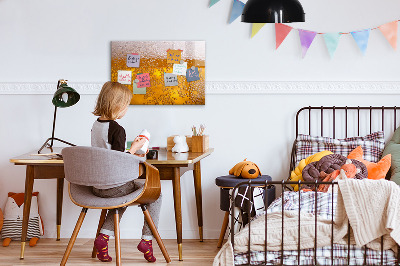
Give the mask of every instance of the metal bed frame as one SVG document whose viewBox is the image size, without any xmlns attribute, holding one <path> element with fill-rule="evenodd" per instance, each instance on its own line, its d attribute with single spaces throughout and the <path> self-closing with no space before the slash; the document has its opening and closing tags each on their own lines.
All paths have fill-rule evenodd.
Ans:
<svg viewBox="0 0 400 266">
<path fill-rule="evenodd" d="M 381 111 L 381 130 L 384 131 L 385 127 L 385 114 L 388 111 L 393 112 L 393 130 L 396 129 L 397 112 L 400 108 L 396 107 L 371 107 L 373 106 L 365 107 L 338 107 L 334 106 L 330 107 L 302 107 L 296 114 L 296 139 L 299 134 L 299 126 L 300 114 L 304 111 L 308 111 L 308 134 L 311 135 L 312 127 L 312 114 L 313 109 L 319 111 L 320 119 L 320 136 L 324 136 L 324 117 L 326 114 L 325 110 L 330 110 L 332 120 L 333 138 L 336 138 L 336 123 L 338 119 L 336 119 L 337 112 L 344 112 L 344 121 L 341 121 L 344 126 L 345 132 L 345 137 L 348 137 L 349 113 L 356 112 L 357 120 L 357 136 L 360 136 L 360 113 L 369 112 L 369 132 L 372 133 L 373 115 L 377 112 Z M 233 196 L 239 187 L 248 186 L 263 188 L 265 192 L 266 198 L 268 198 L 268 187 L 272 185 L 281 186 L 282 190 L 282 195 L 287 190 L 291 190 L 289 185 L 294 184 L 299 185 L 303 184 L 310 185 L 315 185 L 314 191 L 317 192 L 318 186 L 326 184 L 332 185 L 332 189 L 338 184 L 336 181 L 328 182 L 323 182 L 317 181 L 313 182 L 295 181 L 253 181 L 251 180 L 243 182 L 235 186 L 232 192 Z M 267 263 L 267 234 L 268 230 L 267 207 L 267 201 L 265 201 L 265 238 L 264 261 L 258 265 L 272 265 Z M 234 219 L 235 215 L 234 200 L 232 196 L 231 205 L 231 230 L 230 234 L 232 247 L 234 248 Z M 332 230 L 331 245 L 331 256 L 332 266 L 334 261 L 333 238 L 333 230 L 334 218 L 333 214 L 334 208 L 334 193 L 332 193 L 332 217 L 331 226 Z M 306 265 L 318 265 L 316 253 L 317 243 L 317 215 L 315 215 L 315 231 L 313 264 Z M 249 241 L 247 247 L 247 265 L 251 265 L 251 251 L 250 247 L 251 239 L 251 220 L 250 218 L 248 223 L 249 231 Z M 282 215 L 282 231 L 280 257 L 280 265 L 283 265 L 284 237 L 284 219 Z M 291 171 L 296 168 L 295 161 L 296 156 L 295 151 L 296 141 L 295 140 L 291 155 L 289 177 Z M 349 224 L 347 238 L 347 265 L 350 265 L 350 226 Z M 305 265 L 300 263 L 300 256 L 301 252 L 300 245 L 301 239 L 299 230 L 298 236 L 297 265 Z M 383 235 L 381 238 L 381 248 L 380 265 L 384 265 L 383 256 Z M 400 265 L 400 246 L 397 245 L 398 251 L 395 265 Z M 366 246 L 363 246 L 364 252 L 364 261 L 363 265 L 367 265 L 367 261 Z M 318 203 L 317 193 L 315 193 L 315 213 L 317 213 L 317 201 Z M 298 225 L 300 228 L 300 203 L 298 212 L 299 216 Z M 284 212 L 284 197 L 282 197 L 282 212 Z M 299 202 L 301 202 L 301 193 L 299 189 Z M 252 198 L 252 191 L 250 188 L 250 198 Z"/>
</svg>

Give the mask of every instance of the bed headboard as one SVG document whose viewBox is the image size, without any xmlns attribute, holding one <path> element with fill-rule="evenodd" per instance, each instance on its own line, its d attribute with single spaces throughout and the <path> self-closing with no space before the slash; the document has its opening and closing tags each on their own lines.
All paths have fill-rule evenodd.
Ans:
<svg viewBox="0 0 400 266">
<path fill-rule="evenodd" d="M 318 136 L 327 136 L 327 130 L 324 134 L 324 128 L 326 131 L 328 123 L 331 125 L 332 138 L 337 138 L 360 136 L 360 130 L 363 126 L 369 128 L 369 133 L 373 133 L 373 130 L 381 130 L 387 133 L 391 133 L 397 126 L 397 112 L 400 108 L 395 106 L 393 107 L 375 107 L 371 106 L 367 107 L 351 107 L 347 106 L 343 107 L 335 107 L 337 106 L 326 107 L 322 106 L 318 107 L 307 106 L 309 107 L 304 107 L 299 110 L 296 115 L 296 138 L 299 133 L 314 135 L 318 134 L 318 132 L 311 132 L 314 126 L 319 124 L 320 131 Z M 393 126 L 391 132 L 385 131 L 385 125 L 390 120 Z M 348 133 L 350 128 L 357 129 L 357 135 L 349 135 Z M 308 131 L 309 132 L 301 131 L 301 123 L 306 123 Z M 338 128 L 344 131 L 344 135 L 336 136 L 337 128 Z M 317 112 L 320 119 L 312 122 L 312 119 Z M 380 128 L 373 127 L 379 124 Z M 309 119 L 304 119 L 305 114 Z M 364 118 L 370 118 L 366 121 Z"/>
<path fill-rule="evenodd" d="M 316 136 L 322 136 L 336 138 L 344 138 L 358 136 L 362 136 L 377 131 L 383 131 L 386 140 L 390 138 L 392 134 L 398 125 L 397 117 L 399 117 L 396 112 L 400 111 L 400 107 L 393 106 L 389 107 L 384 106 L 378 107 L 372 106 L 366 107 L 356 106 L 331 106 L 327 107 L 321 106 L 318 107 L 312 106 L 300 108 L 296 115 L 296 137 L 300 134 L 306 134 Z M 295 162 L 295 144 L 294 142 L 291 157 L 290 172 L 296 167 Z"/>
</svg>

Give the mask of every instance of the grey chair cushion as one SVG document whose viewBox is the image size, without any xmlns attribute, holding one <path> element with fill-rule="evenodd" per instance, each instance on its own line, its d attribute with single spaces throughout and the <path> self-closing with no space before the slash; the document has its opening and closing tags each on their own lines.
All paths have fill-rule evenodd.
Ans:
<svg viewBox="0 0 400 266">
<path fill-rule="evenodd" d="M 77 204 L 96 208 L 96 207 L 100 208 L 116 206 L 129 202 L 136 198 L 143 190 L 144 186 L 141 188 L 125 196 L 113 198 L 103 198 L 96 196 L 92 193 L 92 187 L 88 186 L 79 185 L 70 183 L 70 196 Z M 145 180 L 136 180 L 135 183 L 138 182 L 145 182 Z"/>
<path fill-rule="evenodd" d="M 77 146 L 73 147 L 63 148 L 62 153 L 64 164 L 65 179 L 72 183 L 85 186 L 93 186 L 99 188 L 114 187 L 122 185 L 134 179 L 138 178 L 139 172 L 139 163 L 144 161 L 145 159 L 134 155 L 118 151 L 110 150 L 104 148 L 90 147 Z"/>
</svg>

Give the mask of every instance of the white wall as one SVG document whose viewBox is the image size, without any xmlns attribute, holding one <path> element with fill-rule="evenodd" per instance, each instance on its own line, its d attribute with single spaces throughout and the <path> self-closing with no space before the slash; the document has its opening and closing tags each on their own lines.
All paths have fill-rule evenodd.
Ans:
<svg viewBox="0 0 400 266">
<path fill-rule="evenodd" d="M 206 40 L 207 81 L 355 81 L 398 81 L 399 52 L 394 52 L 379 31 L 372 31 L 367 54 L 363 57 L 349 35 L 343 36 L 334 59 L 330 60 L 321 36 L 317 37 L 305 59 L 301 59 L 300 48 L 297 31 L 292 32 L 278 51 L 274 50 L 275 43 L 273 25 L 266 25 L 257 36 L 250 40 L 251 26 L 237 21 L 231 25 L 227 24 L 231 0 L 222 0 L 209 10 L 208 0 L 96 1 L 58 1 L 0 0 L 0 83 L 14 83 L 55 82 L 62 77 L 74 82 L 104 82 L 110 78 L 110 40 Z M 211 145 L 216 151 L 202 162 L 203 204 L 205 238 L 218 238 L 223 215 L 219 208 L 219 192 L 214 182 L 215 177 L 226 174 L 235 163 L 247 157 L 259 165 L 263 174 L 270 174 L 276 181 L 284 178 L 288 170 L 290 147 L 294 137 L 294 114 L 300 107 L 311 105 L 398 105 L 399 96 L 397 92 L 391 95 L 349 94 L 341 95 L 333 93 L 329 95 L 306 94 L 207 94 L 205 106 L 132 106 L 121 122 L 131 140 L 143 127 L 152 132 L 154 146 L 165 146 L 167 136 L 178 133 L 189 134 L 192 124 L 206 123 Z M 49 95 L 39 95 L 33 90 L 31 94 L 16 95 L 11 92 L 0 94 L 0 207 L 4 207 L 7 191 L 22 192 L 24 188 L 25 167 L 9 164 L 9 158 L 37 149 L 51 133 L 53 107 Z M 398 19 L 399 1 L 354 0 L 350 2 L 342 0 L 329 3 L 325 1 L 302 0 L 308 22 L 292 26 L 316 31 L 349 31 L 372 27 Z M 91 124 L 95 118 L 91 114 L 97 95 L 84 94 L 79 103 L 71 108 L 59 110 L 56 136 L 79 145 L 89 145 Z M 33 189 L 40 192 L 40 209 L 46 228 L 46 237 L 55 237 L 56 180 L 37 180 Z M 192 177 L 189 172 L 182 177 L 183 237 L 197 238 L 197 222 Z M 159 229 L 163 238 L 175 238 L 175 221 L 172 215 L 173 205 L 171 182 L 162 181 L 164 199 Z M 130 208 L 121 223 L 123 238 L 139 238 L 142 220 L 139 208 Z M 71 203 L 65 190 L 61 237 L 69 237 L 80 210 Z M 90 210 L 79 237 L 92 237 L 97 223 L 99 212 Z"/>
</svg>

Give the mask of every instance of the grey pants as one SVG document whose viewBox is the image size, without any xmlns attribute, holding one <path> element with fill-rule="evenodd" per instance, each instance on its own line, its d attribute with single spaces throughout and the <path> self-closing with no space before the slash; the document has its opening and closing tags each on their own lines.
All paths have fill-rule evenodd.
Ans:
<svg viewBox="0 0 400 266">
<path fill-rule="evenodd" d="M 99 197 L 108 198 L 119 197 L 127 195 L 143 187 L 145 182 L 139 182 L 134 180 L 122 185 L 117 187 L 106 189 L 98 189 L 93 187 L 93 194 Z M 150 204 L 145 204 L 153 220 L 156 227 L 158 228 L 159 218 L 161 208 L 162 200 L 162 195 L 160 194 L 159 198 L 154 202 Z M 114 236 L 114 219 L 115 209 L 110 209 L 112 210 L 108 210 L 105 221 L 101 229 L 100 233 L 102 233 L 110 236 Z M 153 235 L 149 226 L 145 220 L 142 232 L 142 239 L 151 240 Z M 121 207 L 123 208 L 118 208 L 119 218 L 121 219 L 127 207 Z"/>
</svg>

